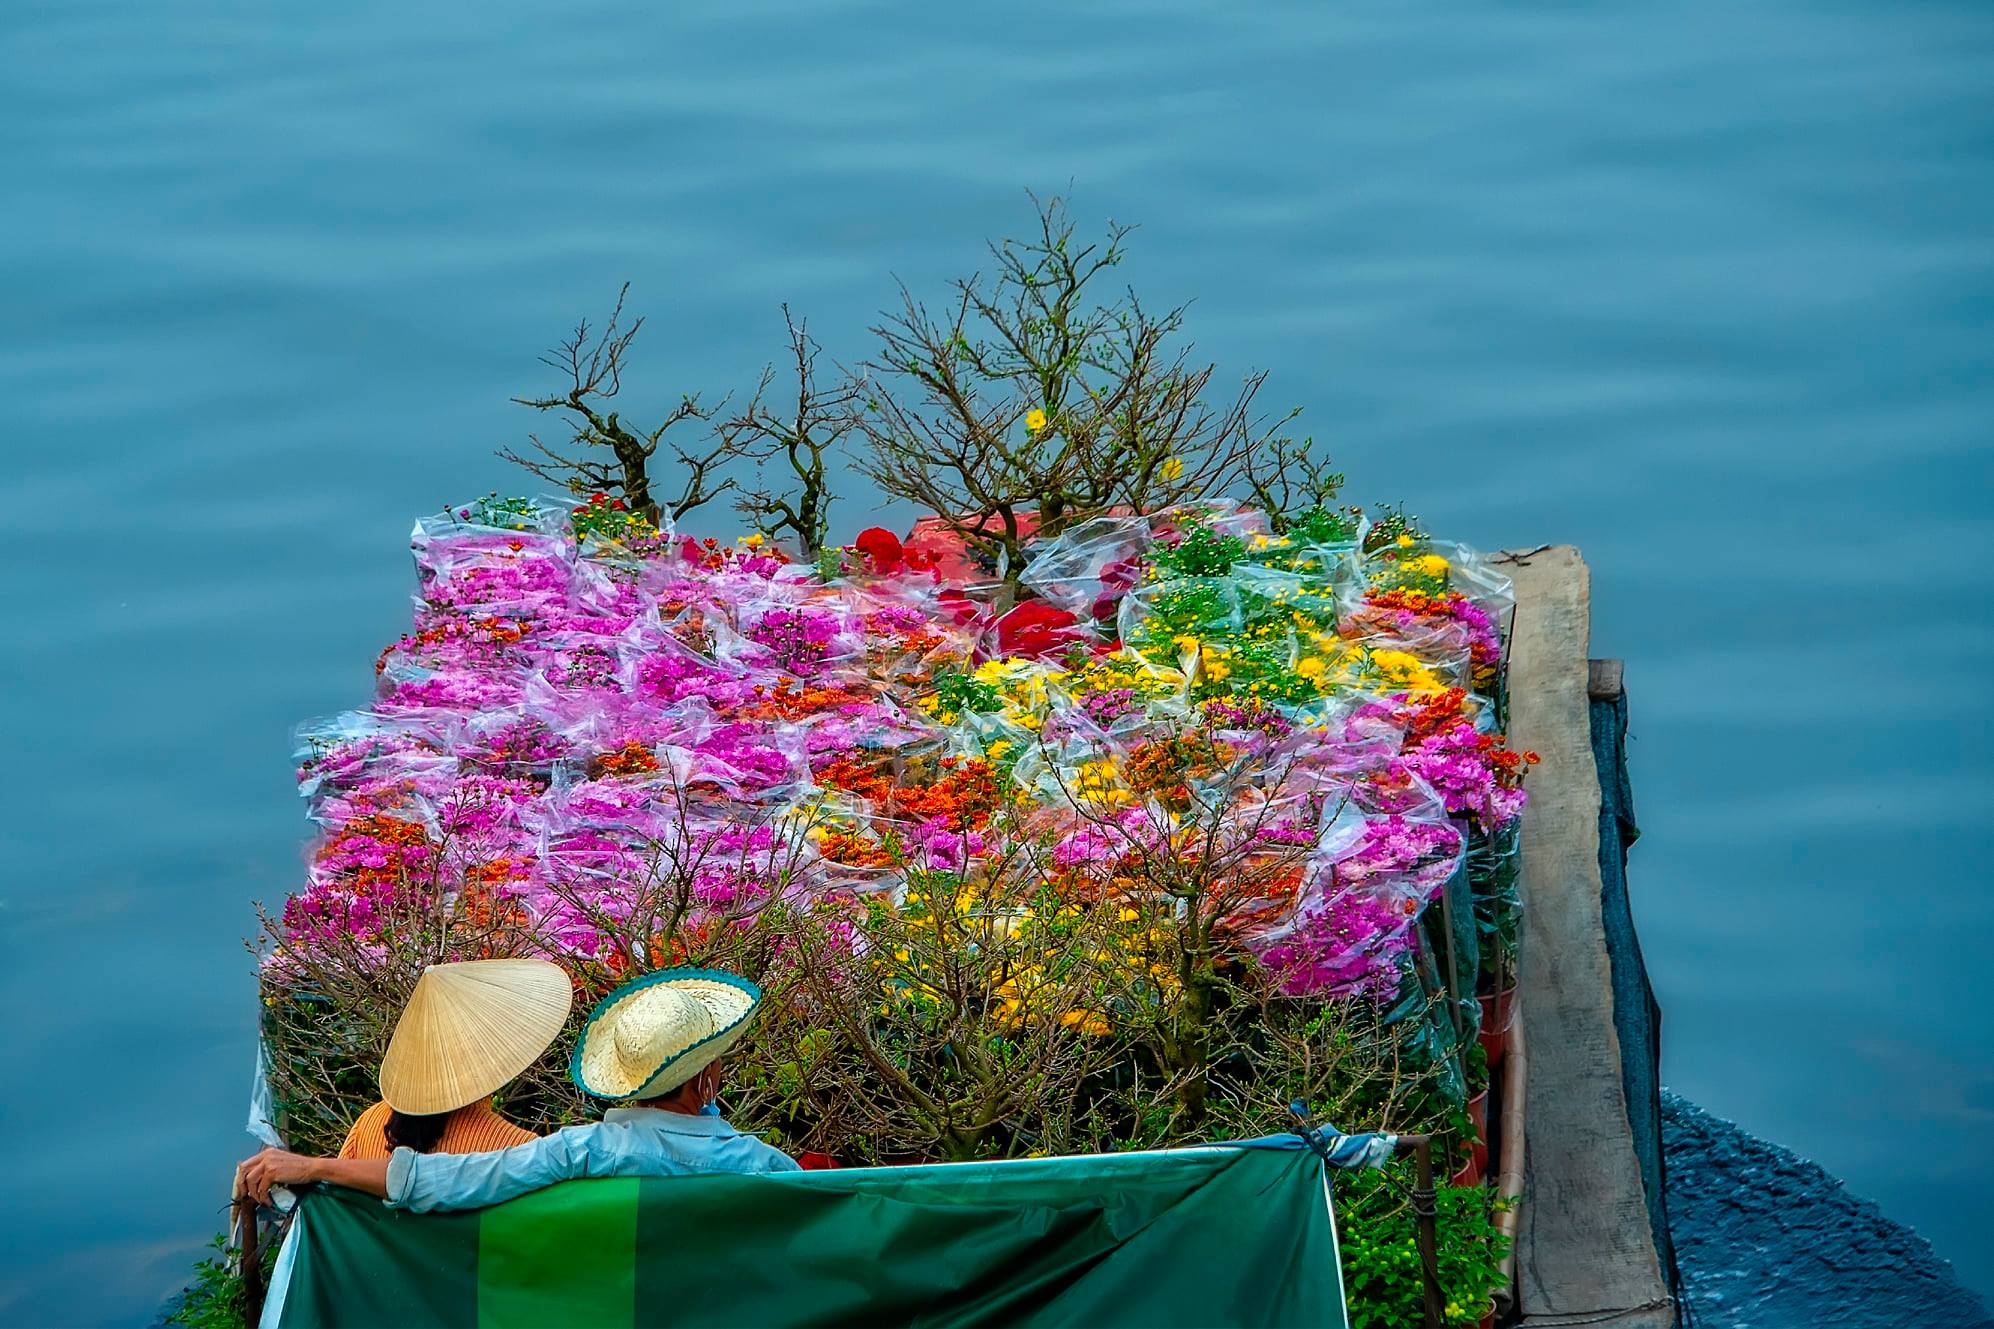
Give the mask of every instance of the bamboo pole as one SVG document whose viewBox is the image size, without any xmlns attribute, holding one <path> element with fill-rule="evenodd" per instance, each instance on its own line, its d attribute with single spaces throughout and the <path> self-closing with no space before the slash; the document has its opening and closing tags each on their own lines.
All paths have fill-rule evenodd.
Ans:
<svg viewBox="0 0 1994 1329">
<path fill-rule="evenodd" d="M 1410 1203 L 1415 1217 L 1416 1241 L 1422 1270 L 1423 1329 L 1442 1329 L 1444 1300 L 1439 1279 L 1437 1251 L 1437 1200 L 1432 1163 L 1432 1136 L 1427 1134 L 1405 1134 L 1396 1137 L 1398 1145 L 1413 1145 L 1415 1153 L 1415 1182 Z M 1289 1104 L 1289 1111 L 1300 1124 L 1300 1137 L 1328 1166 L 1330 1154 L 1300 1102 Z"/>
<path fill-rule="evenodd" d="M 1411 1140 L 1415 1148 L 1415 1181 L 1411 1201 L 1416 1227 L 1416 1241 L 1422 1269 L 1423 1323 L 1426 1329 L 1439 1329 L 1443 1324 L 1443 1297 L 1438 1274 L 1437 1251 L 1437 1210 L 1430 1135 L 1402 1136 L 1401 1141 Z"/>
<path fill-rule="evenodd" d="M 1445 988 L 1449 1013 L 1455 1037 L 1456 1055 L 1464 1055 L 1466 1037 L 1461 1006 L 1464 996 L 1462 992 L 1455 936 L 1455 915 L 1451 890 L 1444 887 L 1441 894 L 1445 958 L 1447 970 Z M 1461 1068 L 1464 1090 L 1466 1085 L 1466 1068 L 1463 1062 Z M 1466 872 L 1465 863 L 1460 870 Z"/>
<path fill-rule="evenodd" d="M 1513 1008 L 1505 1053 L 1502 1133 L 1501 1137 L 1502 1167 L 1498 1185 L 1498 1195 L 1509 1203 L 1497 1217 L 1497 1230 L 1510 1240 L 1510 1246 L 1501 1263 L 1502 1283 L 1500 1291 L 1513 1303 L 1516 1299 L 1514 1274 L 1516 1261 L 1515 1238 L 1519 1227 L 1525 1172 L 1526 1135 L 1525 1122 L 1527 1071 L 1527 1055 L 1522 1021 Z"/>
</svg>

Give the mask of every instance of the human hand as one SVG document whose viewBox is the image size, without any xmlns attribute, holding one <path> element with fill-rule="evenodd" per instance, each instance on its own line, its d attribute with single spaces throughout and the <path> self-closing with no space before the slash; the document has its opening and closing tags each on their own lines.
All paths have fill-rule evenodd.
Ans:
<svg viewBox="0 0 1994 1329">
<path fill-rule="evenodd" d="M 273 1148 L 266 1148 L 238 1166 L 237 1175 L 239 1188 L 247 1193 L 260 1205 L 269 1203 L 270 1188 L 275 1185 L 307 1182 L 315 1179 L 317 1166 L 322 1160 Z"/>
</svg>

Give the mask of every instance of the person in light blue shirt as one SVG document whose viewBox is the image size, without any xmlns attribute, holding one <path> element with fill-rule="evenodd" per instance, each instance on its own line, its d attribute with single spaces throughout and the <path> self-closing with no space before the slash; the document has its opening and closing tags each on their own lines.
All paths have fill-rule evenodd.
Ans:
<svg viewBox="0 0 1994 1329">
<path fill-rule="evenodd" d="M 274 1184 L 321 1181 L 381 1195 L 389 1205 L 424 1212 L 488 1206 L 564 1180 L 579 1178 L 782 1172 L 799 1168 L 786 1153 L 730 1126 L 716 1112 L 724 1054 L 744 1035 L 761 999 L 760 989 L 745 979 L 718 971 L 678 969 L 643 975 L 608 994 L 592 1013 L 570 1061 L 570 1075 L 590 1095 L 634 1104 L 605 1111 L 605 1120 L 490 1153 L 443 1156 L 398 1149 L 386 1160 L 319 1159 L 267 1149 L 242 1166 L 243 1185 L 262 1203 Z"/>
</svg>

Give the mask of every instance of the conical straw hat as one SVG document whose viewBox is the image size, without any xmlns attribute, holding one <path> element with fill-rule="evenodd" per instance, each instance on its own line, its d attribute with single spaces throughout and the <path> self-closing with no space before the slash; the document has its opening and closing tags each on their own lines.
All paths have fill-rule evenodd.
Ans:
<svg viewBox="0 0 1994 1329">
<path fill-rule="evenodd" d="M 670 969 L 647 974 L 608 993 L 591 1014 L 571 1059 L 571 1078 L 586 1094 L 603 1099 L 645 1099 L 659 1097 L 687 1082 L 731 1048 L 747 1031 L 761 996 L 760 988 L 745 978 L 718 970 Z"/>
<path fill-rule="evenodd" d="M 379 1082 L 384 1100 L 395 1110 L 412 1116 L 449 1112 L 487 1097 L 523 1072 L 549 1047 L 565 1025 L 573 999 L 567 973 L 551 962 L 533 959 L 499 959 L 431 965 L 421 976 L 397 1025 L 380 1068 Z"/>
</svg>

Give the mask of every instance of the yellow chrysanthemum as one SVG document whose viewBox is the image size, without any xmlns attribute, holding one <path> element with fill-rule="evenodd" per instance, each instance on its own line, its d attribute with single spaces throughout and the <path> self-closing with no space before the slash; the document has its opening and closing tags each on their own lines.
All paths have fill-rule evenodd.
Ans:
<svg viewBox="0 0 1994 1329">
<path fill-rule="evenodd" d="M 1077 772 L 1077 794 L 1086 801 L 1104 803 L 1122 803 L 1130 800 L 1132 794 L 1126 789 L 1121 787 L 1113 759 L 1099 758 L 1082 763 Z"/>
<path fill-rule="evenodd" d="M 1081 1009 L 1075 1009 L 1063 1013 L 1059 1020 L 1062 1026 L 1070 1028 L 1078 1027 L 1082 1033 L 1092 1036 L 1101 1036 L 1111 1032 L 1112 1026 L 1105 1017 L 1098 1012 Z"/>
<path fill-rule="evenodd" d="M 1417 691 L 1440 691 L 1443 687 L 1430 668 L 1416 656 L 1408 652 L 1387 650 L 1381 650 L 1371 653 L 1371 665 L 1390 682 L 1409 686 Z"/>
</svg>

